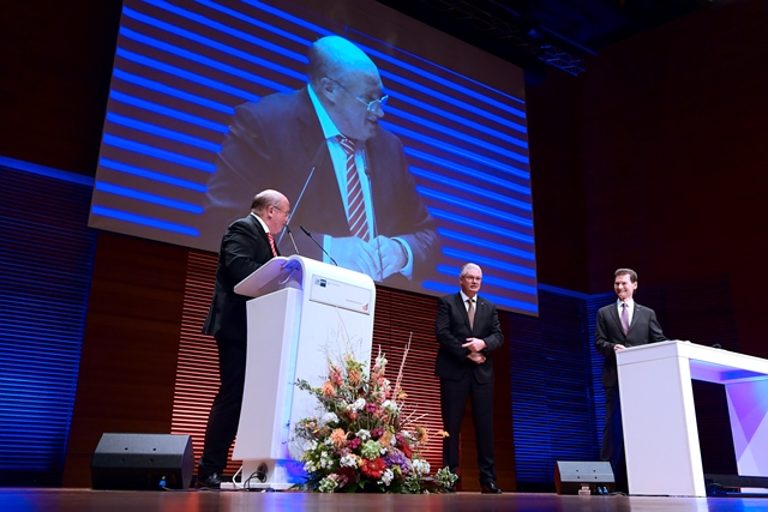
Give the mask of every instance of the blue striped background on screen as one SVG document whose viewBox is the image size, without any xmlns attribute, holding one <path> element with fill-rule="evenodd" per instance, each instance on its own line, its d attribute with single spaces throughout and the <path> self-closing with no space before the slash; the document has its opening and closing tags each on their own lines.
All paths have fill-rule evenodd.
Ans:
<svg viewBox="0 0 768 512">
<path fill-rule="evenodd" d="M 282 4 L 271 5 L 261 2 L 177 2 L 125 0 L 91 214 L 101 227 L 134 234 L 141 228 L 169 235 L 171 241 L 200 248 L 198 237 L 207 176 L 215 171 L 214 158 L 236 105 L 276 92 L 300 88 L 305 80 L 306 50 L 314 39 L 332 32 L 319 20 L 304 20 Z M 537 315 L 536 273 L 527 126 L 524 100 L 429 60 L 349 28 L 343 35 L 357 44 L 377 62 L 390 100 L 382 125 L 402 138 L 418 190 L 439 228 L 444 258 L 436 279 L 421 283 L 428 294 L 455 291 L 458 266 L 468 259 L 487 267 L 483 292 L 505 309 Z"/>
</svg>

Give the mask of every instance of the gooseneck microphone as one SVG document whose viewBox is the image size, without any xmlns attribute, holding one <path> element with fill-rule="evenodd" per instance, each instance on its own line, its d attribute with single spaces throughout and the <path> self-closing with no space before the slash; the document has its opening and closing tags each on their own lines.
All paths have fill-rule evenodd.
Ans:
<svg viewBox="0 0 768 512">
<path fill-rule="evenodd" d="M 335 260 L 323 247 L 312 235 L 309 231 L 302 226 L 300 226 L 300 228 L 321 250 L 330 260 L 335 266 L 339 266 Z"/>
<path fill-rule="evenodd" d="M 327 148 L 327 143 L 326 139 L 323 139 L 318 146 L 314 153 L 308 173 L 306 178 L 295 202 L 293 205 L 291 215 L 286 225 L 277 241 L 278 246 L 282 240 L 283 236 L 287 233 L 293 242 L 293 238 L 290 230 L 289 225 L 298 210 L 304 195 L 312 179 L 315 172 L 322 161 L 323 150 Z M 295 250 L 296 248 L 295 242 L 293 243 Z M 295 251 L 298 255 L 298 250 Z"/>
<path fill-rule="evenodd" d="M 301 255 L 298 249 L 297 245 L 293 236 L 292 232 L 289 227 L 287 223 L 284 228 L 289 237 L 295 251 L 295 254 L 300 255 Z"/>
</svg>

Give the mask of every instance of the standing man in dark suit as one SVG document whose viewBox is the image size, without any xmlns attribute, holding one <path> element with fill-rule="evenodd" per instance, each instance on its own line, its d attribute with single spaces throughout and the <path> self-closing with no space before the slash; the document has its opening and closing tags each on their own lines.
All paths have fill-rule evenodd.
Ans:
<svg viewBox="0 0 768 512">
<path fill-rule="evenodd" d="M 460 274 L 460 292 L 439 299 L 436 323 L 436 334 L 439 345 L 435 374 L 440 377 L 441 409 L 444 428 L 448 435 L 443 442 L 443 463 L 455 472 L 459 465 L 459 434 L 467 400 L 471 397 L 481 489 L 482 493 L 501 494 L 496 482 L 493 442 L 493 368 L 492 353 L 503 344 L 503 337 L 495 304 L 477 295 L 482 283 L 482 270 L 477 264 L 467 263 L 462 268 Z"/>
<path fill-rule="evenodd" d="M 601 453 L 601 460 L 610 461 L 614 472 L 617 490 L 627 491 L 627 481 L 621 409 L 619 396 L 616 354 L 626 348 L 666 340 L 659 323 L 653 310 L 638 304 L 632 299 L 637 286 L 637 275 L 634 270 L 627 268 L 619 268 L 614 273 L 614 287 L 617 297 L 617 301 L 598 310 L 596 332 L 596 349 L 605 356 L 603 378 L 606 396 L 606 416 Z"/>
<path fill-rule="evenodd" d="M 236 435 L 239 421 L 245 377 L 247 338 L 246 301 L 250 298 L 234 293 L 234 286 L 273 257 L 278 255 L 273 238 L 282 231 L 290 215 L 290 203 L 283 194 L 274 190 L 263 190 L 252 199 L 250 215 L 231 223 L 222 239 L 217 270 L 214 296 L 204 328 L 204 333 L 213 335 L 217 344 L 219 358 L 220 386 L 211 409 L 206 430 L 203 452 L 198 471 L 198 485 L 202 487 L 220 488 L 222 470 L 226 467 L 229 448 Z"/>
<path fill-rule="evenodd" d="M 230 222 L 249 200 L 247 191 L 263 189 L 267 184 L 289 192 L 296 200 L 291 226 L 295 229 L 302 226 L 313 235 L 318 244 L 303 235 L 295 237 L 301 255 L 323 260 L 328 253 L 340 266 L 365 273 L 377 281 L 422 279 L 425 271 L 431 270 L 439 252 L 434 224 L 416 190 L 400 140 L 393 134 L 379 126 L 387 100 L 377 66 L 360 48 L 340 36 L 325 36 L 311 46 L 308 57 L 308 83 L 299 90 L 272 94 L 238 106 L 216 161 L 216 170 L 207 183 L 206 225 L 217 226 Z"/>
</svg>

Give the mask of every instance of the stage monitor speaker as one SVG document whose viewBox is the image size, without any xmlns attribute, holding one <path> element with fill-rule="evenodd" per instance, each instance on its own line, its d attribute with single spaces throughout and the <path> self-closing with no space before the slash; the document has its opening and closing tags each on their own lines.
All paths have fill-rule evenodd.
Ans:
<svg viewBox="0 0 768 512">
<path fill-rule="evenodd" d="M 607 494 L 615 491 L 615 480 L 610 463 L 606 461 L 557 461 L 555 468 L 555 485 L 557 494 L 579 494 L 579 491 L 586 494 L 587 488 L 590 494 Z"/>
<path fill-rule="evenodd" d="M 101 438 L 92 457 L 91 468 L 93 489 L 124 489 L 137 490 L 144 489 L 157 490 L 165 488 L 186 489 L 191 483 L 193 472 L 193 452 L 191 436 L 186 435 L 119 433 L 104 433 Z"/>
</svg>

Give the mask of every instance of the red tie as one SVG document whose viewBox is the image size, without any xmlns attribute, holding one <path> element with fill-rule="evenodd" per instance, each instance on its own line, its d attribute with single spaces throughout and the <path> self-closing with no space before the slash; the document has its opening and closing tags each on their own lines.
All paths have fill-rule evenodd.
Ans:
<svg viewBox="0 0 768 512">
<path fill-rule="evenodd" d="M 273 257 L 277 257 L 278 255 L 276 249 L 274 238 L 271 232 L 267 232 L 267 236 L 269 241 L 270 246 Z"/>
<path fill-rule="evenodd" d="M 351 233 L 364 241 L 368 241 L 370 239 L 368 221 L 366 215 L 361 183 L 359 177 L 355 159 L 355 142 L 339 134 L 338 139 L 346 156 L 346 177 L 347 181 L 348 221 Z"/>
</svg>

